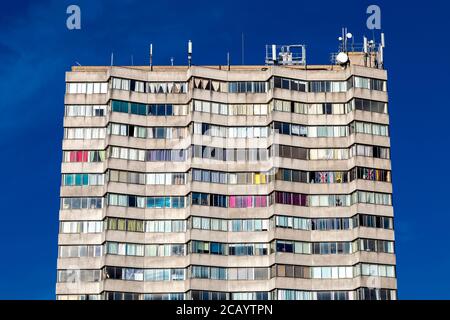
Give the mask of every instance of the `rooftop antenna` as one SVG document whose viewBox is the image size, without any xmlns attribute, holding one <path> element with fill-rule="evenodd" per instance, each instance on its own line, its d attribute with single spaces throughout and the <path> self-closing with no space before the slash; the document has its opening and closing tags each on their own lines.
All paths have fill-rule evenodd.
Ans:
<svg viewBox="0 0 450 320">
<path fill-rule="evenodd" d="M 131 55 L 131 62 L 132 66 L 134 66 L 134 62 L 133 55 Z"/>
<path fill-rule="evenodd" d="M 112 67 L 114 64 L 114 55 L 112 51 L 111 56 L 111 60 L 110 63 Z"/>
<path fill-rule="evenodd" d="M 340 37 L 337 39 L 341 42 L 341 46 L 340 51 L 336 57 L 336 62 L 342 66 L 346 66 L 349 61 L 348 52 L 348 40 L 353 38 L 353 35 L 349 32 L 348 32 L 347 28 L 342 28 L 342 33 Z"/>
<path fill-rule="evenodd" d="M 342 28 L 342 34 L 338 39 L 341 43 L 341 51 L 347 53 L 348 51 L 348 40 L 352 39 L 353 37 L 352 33 L 348 32 L 347 28 Z"/>
<path fill-rule="evenodd" d="M 265 65 L 306 65 L 306 52 L 305 45 L 300 44 L 280 45 L 272 44 L 265 46 Z"/>
<path fill-rule="evenodd" d="M 277 63 L 277 56 L 276 45 L 274 44 L 272 44 L 272 60 L 274 65 L 278 64 Z"/>
<path fill-rule="evenodd" d="M 385 38 L 384 33 L 381 33 L 381 41 L 379 47 L 379 58 L 380 66 L 383 70 L 384 68 L 384 56 Z"/>
<path fill-rule="evenodd" d="M 149 48 L 150 58 L 150 70 L 153 71 L 153 47 L 151 43 L 150 45 L 150 50 Z"/>
<path fill-rule="evenodd" d="M 231 53 L 227 52 L 227 63 L 228 71 L 230 71 L 230 54 Z"/>
<path fill-rule="evenodd" d="M 375 41 L 373 40 L 369 40 L 368 43 L 369 59 L 369 67 L 372 67 L 372 55 L 374 51 L 375 45 Z"/>
<path fill-rule="evenodd" d="M 338 41 L 342 42 L 341 43 L 340 45 L 341 49 L 340 47 L 341 50 L 339 51 L 345 51 L 345 43 L 344 28 L 342 28 L 341 34 L 342 35 L 338 37 Z"/>
<path fill-rule="evenodd" d="M 190 68 L 192 64 L 192 42 L 190 39 L 188 42 L 188 64 Z"/>
<path fill-rule="evenodd" d="M 172 67 L 174 64 L 174 57 L 172 57 L 170 58 L 171 64 Z"/>
<path fill-rule="evenodd" d="M 367 37 L 364 36 L 363 39 L 363 44 L 364 60 L 364 65 L 367 67 L 368 48 L 368 41 Z"/>
<path fill-rule="evenodd" d="M 346 51 L 348 51 L 348 42 L 351 38 L 352 40 L 352 52 L 353 50 L 354 45 L 354 41 L 352 33 L 348 32 L 347 31 L 345 36 L 346 38 Z"/>
<path fill-rule="evenodd" d="M 346 50 L 346 39 L 345 35 L 346 31 L 346 28 L 342 28 L 342 37 L 341 35 L 342 43 L 342 47 L 341 51 L 345 52 Z"/>
</svg>

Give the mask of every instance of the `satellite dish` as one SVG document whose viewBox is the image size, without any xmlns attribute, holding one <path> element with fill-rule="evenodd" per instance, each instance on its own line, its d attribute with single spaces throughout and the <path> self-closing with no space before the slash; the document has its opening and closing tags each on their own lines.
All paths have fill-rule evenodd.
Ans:
<svg viewBox="0 0 450 320">
<path fill-rule="evenodd" d="M 342 65 L 347 63 L 349 59 L 347 54 L 344 52 L 340 52 L 336 57 L 336 61 L 340 64 Z"/>
<path fill-rule="evenodd" d="M 347 33 L 346 36 L 346 38 L 351 39 L 353 37 L 352 33 Z"/>
<path fill-rule="evenodd" d="M 338 40 L 341 41 L 344 39 L 342 37 L 338 37 Z"/>
</svg>

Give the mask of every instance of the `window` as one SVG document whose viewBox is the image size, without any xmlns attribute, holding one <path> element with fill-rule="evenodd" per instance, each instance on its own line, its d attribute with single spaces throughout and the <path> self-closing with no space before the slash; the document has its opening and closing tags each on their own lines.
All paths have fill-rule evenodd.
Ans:
<svg viewBox="0 0 450 320">
<path fill-rule="evenodd" d="M 147 293 L 143 295 L 143 300 L 184 300 L 185 298 L 185 294 L 183 293 Z"/>
<path fill-rule="evenodd" d="M 61 199 L 61 209 L 64 210 L 90 209 L 99 209 L 103 208 L 103 198 L 101 197 L 64 197 L 62 198 Z"/>
<path fill-rule="evenodd" d="M 130 91 L 130 80 L 117 78 L 113 78 L 112 81 L 112 88 L 114 89 Z"/>
<path fill-rule="evenodd" d="M 228 85 L 228 92 L 233 93 L 248 93 L 246 92 L 255 93 L 262 93 L 267 92 L 267 83 L 263 81 L 240 81 L 236 82 L 229 82 Z"/>
<path fill-rule="evenodd" d="M 106 82 L 97 83 L 91 82 L 71 82 L 66 84 L 66 93 L 69 94 L 102 94 L 107 93 L 108 83 Z"/>
<path fill-rule="evenodd" d="M 62 221 L 60 224 L 60 233 L 99 233 L 103 231 L 103 222 L 101 221 Z"/>
<path fill-rule="evenodd" d="M 99 282 L 101 279 L 101 270 L 97 270 L 76 269 L 72 270 L 58 270 L 58 282 L 61 283 L 69 283 L 90 282 Z"/>
<path fill-rule="evenodd" d="M 354 144 L 350 149 L 350 156 L 352 157 L 356 156 L 375 157 L 373 158 L 389 159 L 390 157 L 389 148 L 385 147 L 368 145 Z"/>
<path fill-rule="evenodd" d="M 188 86 L 186 82 L 147 82 L 146 85 L 146 92 L 151 93 L 159 94 L 176 93 L 182 94 L 183 93 L 187 93 L 187 90 Z"/>
<path fill-rule="evenodd" d="M 103 253 L 103 249 L 101 245 L 82 245 L 78 246 L 59 246 L 58 256 L 61 258 L 71 258 L 92 257 L 101 257 Z"/>
<path fill-rule="evenodd" d="M 62 180 L 62 185 L 67 186 L 87 186 L 89 185 L 94 186 L 103 185 L 104 183 L 104 175 L 102 174 L 96 174 L 78 173 L 76 174 L 63 174 Z"/>
<path fill-rule="evenodd" d="M 145 222 L 145 232 L 155 232 L 159 233 L 172 232 L 185 232 L 186 230 L 186 224 L 184 220 L 150 220 Z"/>
<path fill-rule="evenodd" d="M 296 91 L 305 92 L 306 92 L 306 89 L 307 83 L 303 81 L 284 78 L 277 77 L 273 77 L 273 82 L 274 88 L 278 88 Z"/>
<path fill-rule="evenodd" d="M 343 81 L 310 81 L 309 84 L 309 92 L 343 92 L 347 91 L 347 82 Z"/>
<path fill-rule="evenodd" d="M 63 155 L 64 159 L 64 162 L 103 162 L 105 159 L 105 154 L 106 154 L 104 150 L 94 150 L 90 151 L 86 150 L 82 150 L 80 151 L 64 151 Z"/>
<path fill-rule="evenodd" d="M 286 192 L 282 192 L 276 191 L 274 193 L 275 203 L 290 205 L 301 206 L 306 206 L 306 199 L 307 199 L 306 195 L 302 194 Z"/>
<path fill-rule="evenodd" d="M 124 101 L 112 100 L 111 104 L 111 108 L 113 112 L 118 112 L 127 113 L 144 116 L 148 115 L 153 116 L 171 116 L 186 115 L 188 111 L 188 105 L 159 104 L 144 104 Z"/>
<path fill-rule="evenodd" d="M 68 117 L 94 117 L 105 116 L 106 114 L 107 106 L 105 105 L 65 105 L 65 116 Z"/>
</svg>

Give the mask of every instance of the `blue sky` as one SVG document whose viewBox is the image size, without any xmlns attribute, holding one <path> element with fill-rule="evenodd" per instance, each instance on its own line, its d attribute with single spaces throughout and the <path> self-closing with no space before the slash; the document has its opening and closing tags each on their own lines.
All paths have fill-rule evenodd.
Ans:
<svg viewBox="0 0 450 320">
<path fill-rule="evenodd" d="M 188 38 L 194 42 L 194 64 L 225 64 L 228 50 L 233 64 L 241 64 L 241 34 L 245 33 L 245 64 L 263 64 L 264 45 L 270 43 L 286 44 L 306 43 L 309 64 L 329 63 L 329 55 L 336 50 L 341 27 L 347 26 L 359 42 L 364 34 L 369 36 L 373 33 L 366 28 L 366 7 L 372 3 L 381 6 L 382 29 L 386 34 L 386 64 L 389 74 L 389 87 L 397 260 L 399 299 L 450 299 L 449 207 L 445 202 L 448 184 L 445 179 L 448 165 L 450 135 L 447 127 L 450 110 L 448 103 L 450 64 L 449 25 L 450 3 L 427 0 L 427 5 L 396 1 L 327 1 L 195 1 L 30 1 L 18 0 L 2 3 L 0 25 L 0 111 L 0 166 L 5 181 L 0 186 L 1 231 L 0 236 L 0 299 L 54 299 L 56 267 L 61 149 L 63 127 L 64 75 L 76 61 L 84 65 L 109 65 L 111 51 L 116 65 L 129 65 L 133 54 L 134 64 L 148 64 L 148 43 L 154 43 L 154 64 L 168 64 L 173 56 L 175 64 L 186 64 L 185 48 Z M 66 29 L 66 7 L 75 3 L 81 7 L 81 30 Z"/>
</svg>

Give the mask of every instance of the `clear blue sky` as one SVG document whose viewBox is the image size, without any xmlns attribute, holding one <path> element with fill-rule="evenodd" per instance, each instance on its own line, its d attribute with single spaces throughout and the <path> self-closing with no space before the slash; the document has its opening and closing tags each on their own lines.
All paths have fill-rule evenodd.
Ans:
<svg viewBox="0 0 450 320">
<path fill-rule="evenodd" d="M 336 50 L 340 28 L 346 25 L 359 41 L 365 35 L 373 34 L 366 27 L 366 8 L 370 3 L 381 6 L 382 28 L 386 35 L 386 64 L 389 74 L 391 131 L 399 299 L 450 299 L 450 210 L 446 201 L 449 184 L 446 180 L 450 139 L 448 124 L 450 109 L 448 96 L 450 68 L 449 24 L 450 6 L 449 2 L 427 1 L 419 4 L 399 1 L 267 1 L 132 1 L 29 1 L 2 1 L 0 24 L 0 145 L 3 182 L 0 186 L 0 250 L 0 299 L 53 299 L 55 289 L 61 150 L 63 130 L 64 73 L 77 61 L 83 65 L 108 65 L 113 50 L 115 65 L 130 64 L 132 54 L 135 64 L 148 64 L 148 43 L 154 43 L 154 64 L 168 64 L 172 55 L 176 64 L 186 64 L 185 49 L 188 38 L 194 42 L 194 64 L 226 64 L 226 51 L 231 53 L 232 64 L 241 64 L 241 32 L 245 33 L 245 64 L 262 64 L 264 57 L 264 44 L 269 43 L 287 44 L 306 43 L 309 63 L 328 63 L 330 53 Z M 81 6 L 81 30 L 69 31 L 66 27 L 66 8 L 70 3 Z"/>
</svg>

